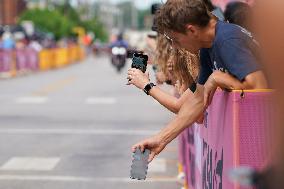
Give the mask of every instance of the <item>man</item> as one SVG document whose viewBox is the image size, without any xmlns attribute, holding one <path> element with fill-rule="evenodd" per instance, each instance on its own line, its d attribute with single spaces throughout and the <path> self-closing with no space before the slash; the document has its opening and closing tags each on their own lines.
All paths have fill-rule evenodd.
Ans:
<svg viewBox="0 0 284 189">
<path fill-rule="evenodd" d="M 119 33 L 116 40 L 110 44 L 109 48 L 118 47 L 123 47 L 127 49 L 129 46 L 127 42 L 123 39 L 123 33 Z"/>
<path fill-rule="evenodd" d="M 246 3 L 244 2 L 235 1 L 227 4 L 224 14 L 226 22 L 237 24 L 237 25 L 241 26 L 251 32 L 253 32 L 252 23 L 252 18 L 253 11 L 251 7 Z"/>
<path fill-rule="evenodd" d="M 222 88 L 231 89 L 254 89 L 267 88 L 267 83 L 265 77 L 258 64 L 257 51 L 257 44 L 250 34 L 244 29 L 238 26 L 218 21 L 207 9 L 205 5 L 199 0 L 168 0 L 156 16 L 158 30 L 165 35 L 174 48 L 183 48 L 191 52 L 196 54 L 200 52 L 201 70 L 199 76 L 198 83 L 189 87 L 194 94 L 184 102 L 175 118 L 160 132 L 156 135 L 150 138 L 138 143 L 132 147 L 133 152 L 138 146 L 143 152 L 146 148 L 152 151 L 148 160 L 150 161 L 164 149 L 166 145 L 179 135 L 184 129 L 195 122 L 210 103 L 218 86 Z M 141 74 L 138 70 L 131 70 L 128 77 L 131 81 L 136 75 Z M 146 90 L 151 90 L 148 83 Z"/>
</svg>

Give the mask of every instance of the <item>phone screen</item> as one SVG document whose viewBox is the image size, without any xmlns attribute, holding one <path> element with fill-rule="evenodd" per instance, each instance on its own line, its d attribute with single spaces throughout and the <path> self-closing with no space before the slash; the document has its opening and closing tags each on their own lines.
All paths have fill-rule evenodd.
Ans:
<svg viewBox="0 0 284 189">
<path fill-rule="evenodd" d="M 131 67 L 134 68 L 141 70 L 144 74 L 145 73 L 147 69 L 147 65 L 148 57 L 149 56 L 138 53 L 135 53 L 133 56 L 132 63 Z"/>
</svg>

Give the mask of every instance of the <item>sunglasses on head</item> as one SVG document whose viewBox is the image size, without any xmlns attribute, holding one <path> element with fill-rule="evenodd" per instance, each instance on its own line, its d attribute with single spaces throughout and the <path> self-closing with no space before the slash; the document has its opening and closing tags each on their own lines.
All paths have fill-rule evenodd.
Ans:
<svg viewBox="0 0 284 189">
<path fill-rule="evenodd" d="M 171 38 L 165 33 L 164 32 L 164 36 L 170 45 L 172 46 L 174 42 L 172 38 Z"/>
</svg>

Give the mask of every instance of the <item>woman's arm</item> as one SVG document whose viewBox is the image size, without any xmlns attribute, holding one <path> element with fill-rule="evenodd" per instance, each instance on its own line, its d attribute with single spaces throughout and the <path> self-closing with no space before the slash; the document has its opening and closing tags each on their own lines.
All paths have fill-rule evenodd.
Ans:
<svg viewBox="0 0 284 189">
<path fill-rule="evenodd" d="M 155 99 L 162 105 L 169 110 L 174 113 L 178 113 L 181 107 L 184 102 L 192 93 L 189 89 L 184 92 L 181 96 L 180 98 L 174 97 L 174 96 L 167 93 L 158 87 L 156 87 L 158 86 L 154 87 L 150 90 L 149 95 L 153 97 Z M 128 72 L 128 77 L 126 78 L 131 79 L 128 83 L 134 85 L 139 89 L 143 90 L 146 85 L 151 82 L 150 81 L 149 76 L 146 74 L 137 69 L 130 69 Z"/>
<path fill-rule="evenodd" d="M 172 112 L 176 114 L 178 113 L 182 105 L 186 99 L 193 95 L 191 91 L 188 89 L 182 94 L 180 98 L 177 98 L 169 94 L 168 94 L 162 90 L 160 88 L 156 86 L 151 89 L 149 95 L 151 96 L 159 102 L 159 103 Z"/>
</svg>

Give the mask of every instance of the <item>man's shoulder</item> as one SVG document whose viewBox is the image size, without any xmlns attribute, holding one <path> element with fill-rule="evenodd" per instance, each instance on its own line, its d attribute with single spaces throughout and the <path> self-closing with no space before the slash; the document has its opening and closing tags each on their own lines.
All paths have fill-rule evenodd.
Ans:
<svg viewBox="0 0 284 189">
<path fill-rule="evenodd" d="M 210 56 L 211 51 L 212 53 L 212 48 L 204 48 L 200 49 L 200 58 L 204 60 L 205 59 L 209 58 Z"/>
<path fill-rule="evenodd" d="M 232 39 L 240 39 L 240 40 L 244 39 L 253 38 L 252 33 L 248 31 L 240 26 L 237 25 L 219 21 L 218 24 L 218 26 L 216 34 L 215 43 L 218 45 L 222 44 L 224 41 Z"/>
<path fill-rule="evenodd" d="M 207 64 L 211 62 L 210 53 L 211 53 L 211 49 L 206 48 L 202 48 L 201 50 L 200 48 L 200 63 L 203 64 Z"/>
</svg>

